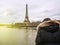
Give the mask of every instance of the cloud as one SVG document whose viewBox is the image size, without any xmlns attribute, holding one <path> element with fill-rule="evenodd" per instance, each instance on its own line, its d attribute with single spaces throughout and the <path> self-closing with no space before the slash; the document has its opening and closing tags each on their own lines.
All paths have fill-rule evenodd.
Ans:
<svg viewBox="0 0 60 45">
<path fill-rule="evenodd" d="M 52 16 L 52 20 L 53 19 L 59 20 L 60 19 L 60 15 L 55 15 L 57 16 Z"/>
<path fill-rule="evenodd" d="M 24 0 L 0 0 L 0 22 L 3 23 L 12 23 L 19 22 L 23 22 L 25 18 L 26 4 L 27 2 L 28 4 L 28 9 L 29 17 L 30 21 L 40 21 L 47 17 L 54 19 L 60 19 L 60 7 L 59 3 L 60 5 L 60 0 L 26 0 L 28 1 Z M 8 20 L 9 20 L 9 21 L 8 22 Z"/>
</svg>

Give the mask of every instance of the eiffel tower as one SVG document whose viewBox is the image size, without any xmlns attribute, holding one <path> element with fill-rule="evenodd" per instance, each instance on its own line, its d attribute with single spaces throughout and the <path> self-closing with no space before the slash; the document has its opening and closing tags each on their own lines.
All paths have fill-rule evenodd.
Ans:
<svg viewBox="0 0 60 45">
<path fill-rule="evenodd" d="M 25 24 L 30 23 L 28 15 L 28 4 L 26 4 L 26 13 L 24 23 L 27 23 Z"/>
</svg>

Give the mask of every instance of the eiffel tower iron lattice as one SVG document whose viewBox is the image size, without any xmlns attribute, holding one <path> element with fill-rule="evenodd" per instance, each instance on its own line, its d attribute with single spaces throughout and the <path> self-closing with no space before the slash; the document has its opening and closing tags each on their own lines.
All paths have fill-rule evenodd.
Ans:
<svg viewBox="0 0 60 45">
<path fill-rule="evenodd" d="M 28 15 L 28 4 L 26 4 L 26 13 L 24 23 L 30 23 Z"/>
</svg>

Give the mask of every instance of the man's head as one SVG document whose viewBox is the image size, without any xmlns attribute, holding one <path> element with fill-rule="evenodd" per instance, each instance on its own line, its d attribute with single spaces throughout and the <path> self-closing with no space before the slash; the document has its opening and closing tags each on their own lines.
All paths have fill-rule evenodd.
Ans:
<svg viewBox="0 0 60 45">
<path fill-rule="evenodd" d="M 37 30 L 43 29 L 49 31 L 54 30 L 58 30 L 59 28 L 59 22 L 55 20 L 48 20 L 50 21 L 45 21 L 39 24 L 37 28 Z"/>
<path fill-rule="evenodd" d="M 45 18 L 42 22 L 52 20 L 49 18 Z"/>
</svg>

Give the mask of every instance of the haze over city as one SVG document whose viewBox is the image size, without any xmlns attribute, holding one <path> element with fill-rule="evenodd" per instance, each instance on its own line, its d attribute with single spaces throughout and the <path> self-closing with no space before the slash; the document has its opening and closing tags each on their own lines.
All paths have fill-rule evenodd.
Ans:
<svg viewBox="0 0 60 45">
<path fill-rule="evenodd" d="M 0 0 L 0 23 L 12 23 L 19 22 L 23 22 L 25 18 L 25 15 L 26 3 L 28 4 L 28 13 L 30 21 L 42 21 L 43 19 L 48 17 L 52 19 L 56 19 L 59 20 L 60 18 L 60 7 L 59 3 L 60 5 L 60 0 Z"/>
</svg>

